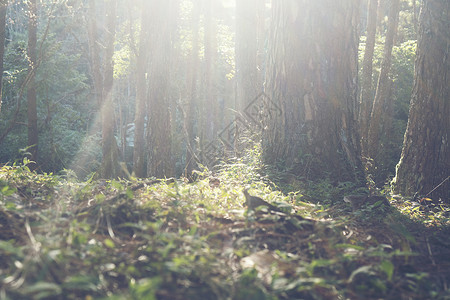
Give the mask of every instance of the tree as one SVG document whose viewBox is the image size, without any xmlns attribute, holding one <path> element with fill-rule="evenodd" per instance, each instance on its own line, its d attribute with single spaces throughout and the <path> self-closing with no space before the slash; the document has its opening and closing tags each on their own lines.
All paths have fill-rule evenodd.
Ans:
<svg viewBox="0 0 450 300">
<path fill-rule="evenodd" d="M 172 157 L 171 122 L 170 112 L 169 108 L 171 99 L 170 94 L 170 76 L 171 58 L 173 37 L 171 28 L 173 21 L 171 11 L 174 7 L 176 2 L 175 0 L 168 0 L 163 2 L 154 0 L 151 3 L 151 9 L 150 48 L 151 55 L 150 60 L 149 83 L 149 101 L 148 112 L 149 118 L 148 122 L 147 141 L 148 150 L 147 175 L 160 178 L 173 176 L 174 169 Z"/>
<path fill-rule="evenodd" d="M 267 162 L 282 163 L 293 172 L 308 178 L 330 178 L 335 181 L 363 181 L 362 165 L 359 156 L 359 136 L 356 129 L 355 113 L 357 97 L 357 61 L 358 41 L 357 26 L 359 18 L 359 1 L 351 0 L 289 1 L 285 0 L 272 2 L 272 23 L 269 44 L 269 62 L 266 79 L 266 93 L 282 112 L 277 114 L 277 109 L 269 110 L 266 115 L 272 115 L 273 119 L 267 119 L 266 129 L 263 134 L 264 152 Z"/>
<path fill-rule="evenodd" d="M 38 141 L 37 106 L 36 85 L 35 76 L 37 65 L 37 55 L 36 51 L 37 39 L 37 0 L 32 0 L 28 2 L 28 14 L 29 19 L 28 28 L 28 46 L 27 50 L 28 60 L 28 72 L 30 75 L 27 90 L 27 105 L 28 127 L 28 150 L 31 154 L 31 160 L 37 162 L 38 148 Z M 37 166 L 33 166 L 34 169 Z"/>
<path fill-rule="evenodd" d="M 235 49 L 236 63 L 236 93 L 237 97 L 236 102 L 236 108 L 240 110 L 244 108 L 257 96 L 258 92 L 257 61 L 257 8 L 258 0 L 249 0 L 245 1 L 236 1 L 236 45 Z"/>
<path fill-rule="evenodd" d="M 6 26 L 6 14 L 8 5 L 8 1 L 5 0 L 0 2 L 0 111 L 1 113 L 2 99 L 2 95 L 3 85 L 2 81 L 3 77 L 3 63 L 5 47 L 5 40 L 6 34 L 5 36 L 6 30 L 5 32 Z"/>
<path fill-rule="evenodd" d="M 121 171 L 118 161 L 119 157 L 117 142 L 115 138 L 114 117 L 113 84 L 114 63 L 113 62 L 116 21 L 116 0 L 108 0 L 104 3 L 106 7 L 105 18 L 105 23 L 101 32 L 104 40 L 100 40 L 97 30 L 96 0 L 90 0 L 89 5 L 89 19 L 90 23 L 88 27 L 89 43 L 91 58 L 91 67 L 93 79 L 94 91 L 100 111 L 101 117 L 102 147 L 102 162 L 100 174 L 103 178 L 114 178 L 119 176 Z M 105 45 L 101 52 L 99 45 Z"/>
<path fill-rule="evenodd" d="M 136 65 L 136 93 L 135 116 L 134 152 L 133 155 L 133 171 L 136 177 L 145 177 L 146 175 L 145 143 L 145 118 L 147 110 L 147 86 L 146 73 L 148 72 L 148 68 L 149 24 L 150 19 L 149 14 L 148 1 L 145 4 L 141 3 L 141 16 L 140 41 Z"/>
<path fill-rule="evenodd" d="M 203 10 L 205 23 L 204 28 L 204 62 L 203 66 L 204 70 L 203 75 L 204 98 L 203 107 L 203 122 L 202 131 L 200 135 L 202 139 L 202 147 L 209 141 L 213 140 L 218 130 L 217 120 L 218 120 L 217 114 L 218 110 L 217 104 L 216 75 L 214 67 L 215 61 L 217 57 L 217 30 L 214 17 L 216 0 L 203 0 Z"/>
<path fill-rule="evenodd" d="M 185 131 L 186 149 L 186 161 L 184 175 L 188 178 L 192 177 L 192 173 L 198 163 L 195 151 L 195 143 L 194 143 L 196 134 L 194 129 L 197 121 L 198 123 L 198 90 L 197 86 L 198 82 L 199 48 L 200 48 L 199 41 L 199 36 L 200 8 L 199 1 L 193 1 L 192 15 L 190 25 L 190 29 L 192 32 L 192 48 L 189 53 L 186 79 L 187 99 L 185 107 L 183 127 Z"/>
<path fill-rule="evenodd" d="M 429 0 L 423 2 L 419 18 L 418 46 L 416 55 L 414 85 L 412 93 L 407 129 L 404 138 L 402 153 L 396 171 L 396 176 L 393 181 L 397 192 L 408 195 L 418 194 L 436 199 L 441 198 L 448 202 L 450 198 L 450 150 L 449 146 L 450 130 L 450 55 L 450 33 L 448 29 L 448 21 L 450 17 L 450 3 L 446 0 Z"/>
<path fill-rule="evenodd" d="M 373 100 L 372 78 L 373 62 L 376 32 L 377 16 L 378 0 L 369 0 L 368 13 L 368 18 L 366 34 L 366 41 L 362 66 L 360 105 L 359 123 L 361 139 L 362 152 L 365 154 L 367 147 L 367 141 L 369 121 Z"/>
<path fill-rule="evenodd" d="M 379 149 L 381 128 L 382 124 L 382 119 L 385 103 L 388 98 L 391 84 L 389 75 L 391 67 L 392 53 L 392 49 L 394 44 L 394 40 L 397 29 L 400 4 L 400 0 L 392 0 L 390 3 L 388 25 L 385 42 L 384 55 L 379 76 L 370 119 L 370 123 L 368 133 L 368 140 L 367 153 L 370 158 L 374 159 L 375 166 L 379 164 L 379 158 L 381 157 Z"/>
</svg>

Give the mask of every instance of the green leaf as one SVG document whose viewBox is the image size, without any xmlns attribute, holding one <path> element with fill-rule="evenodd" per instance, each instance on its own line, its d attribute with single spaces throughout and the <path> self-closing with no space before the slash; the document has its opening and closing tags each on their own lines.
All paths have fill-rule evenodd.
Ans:
<svg viewBox="0 0 450 300">
<path fill-rule="evenodd" d="M 1 194 L 2 194 L 6 196 L 10 196 L 16 192 L 16 189 L 15 188 L 11 188 L 11 187 L 7 185 L 7 186 L 2 187 L 1 192 L 0 190 Z"/>
<path fill-rule="evenodd" d="M 112 249 L 115 248 L 115 243 L 110 239 L 106 239 L 105 238 L 104 243 L 107 247 Z"/>
<path fill-rule="evenodd" d="M 162 282 L 162 278 L 158 276 L 151 278 L 144 278 L 140 280 L 136 283 L 131 285 L 131 289 L 134 295 L 135 294 L 139 300 L 140 299 L 156 300 L 156 292 L 161 284 Z"/>
<path fill-rule="evenodd" d="M 54 283 L 44 282 L 39 282 L 30 286 L 23 288 L 23 293 L 27 295 L 34 295 L 33 299 L 43 299 L 52 296 L 56 296 L 61 294 L 62 290 L 60 286 Z"/>
<path fill-rule="evenodd" d="M 336 244 L 335 247 L 338 248 L 349 248 L 361 251 L 363 251 L 365 248 L 361 246 L 350 244 L 344 243 L 340 243 L 342 244 Z"/>
<path fill-rule="evenodd" d="M 96 277 L 91 276 L 77 275 L 67 278 L 65 281 L 62 285 L 65 289 L 83 291 L 97 291 L 97 288 L 95 284 L 98 281 Z"/>
<path fill-rule="evenodd" d="M 354 271 L 352 273 L 349 278 L 349 282 L 352 282 L 356 275 L 361 274 L 359 273 L 373 274 L 372 266 L 368 265 L 366 266 L 364 266 L 360 267 Z"/>
<path fill-rule="evenodd" d="M 382 261 L 380 265 L 381 270 L 387 275 L 389 281 L 391 281 L 393 274 L 394 270 L 394 266 L 391 261 L 390 261 L 384 260 L 386 261 Z"/>
</svg>

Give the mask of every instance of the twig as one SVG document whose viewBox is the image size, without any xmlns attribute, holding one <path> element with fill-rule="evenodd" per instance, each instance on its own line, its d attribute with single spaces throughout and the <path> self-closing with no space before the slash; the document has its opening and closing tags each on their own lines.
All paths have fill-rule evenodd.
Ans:
<svg viewBox="0 0 450 300">
<path fill-rule="evenodd" d="M 433 253 L 432 253 L 428 238 L 427 236 L 426 238 L 426 242 L 428 250 L 432 264 L 432 265 L 436 265 L 436 264 L 433 257 Z"/>
<path fill-rule="evenodd" d="M 449 176 L 445 179 L 439 184 L 434 188 L 427 194 L 423 197 L 427 197 L 428 196 L 438 188 L 450 178 L 450 176 Z"/>
</svg>

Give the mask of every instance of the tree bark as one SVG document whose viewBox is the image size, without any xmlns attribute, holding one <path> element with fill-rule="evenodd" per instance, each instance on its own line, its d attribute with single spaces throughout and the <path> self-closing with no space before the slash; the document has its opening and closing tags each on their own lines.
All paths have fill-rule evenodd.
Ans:
<svg viewBox="0 0 450 300">
<path fill-rule="evenodd" d="M 202 137 L 202 144 L 203 146 L 209 141 L 213 140 L 218 130 L 217 115 L 217 95 L 215 87 L 216 83 L 215 78 L 216 73 L 214 69 L 214 64 L 217 52 L 216 31 L 216 26 L 214 18 L 213 19 L 215 0 L 203 0 L 203 6 L 205 23 L 204 28 L 204 71 L 203 75 L 204 93 L 204 105 L 203 103 L 204 111 L 203 118 L 204 120 L 202 128 L 203 132 Z"/>
<path fill-rule="evenodd" d="M 334 182 L 341 181 L 354 181 L 362 183 L 364 179 L 360 158 L 359 137 L 356 127 L 357 81 L 357 64 L 358 42 L 357 26 L 359 18 L 359 0 L 338 0 L 296 1 L 284 0 L 272 2 L 273 16 L 269 45 L 269 62 L 266 79 L 266 93 L 281 111 L 278 115 L 276 108 L 267 111 L 266 115 L 272 115 L 266 121 L 266 129 L 263 134 L 264 154 L 267 161 L 271 163 L 282 163 L 293 172 L 310 179 L 329 178 Z"/>
<path fill-rule="evenodd" d="M 102 107 L 102 153 L 103 155 L 102 160 L 101 173 L 103 178 L 115 178 L 119 176 L 121 171 L 118 161 L 119 160 L 118 145 L 114 134 L 115 130 L 114 113 L 113 85 L 114 65 L 113 59 L 116 25 L 116 14 L 117 0 L 106 1 L 106 19 L 105 42 L 105 48 L 103 66 Z"/>
<path fill-rule="evenodd" d="M 149 150 L 147 168 L 147 175 L 159 178 L 170 177 L 174 175 L 174 170 L 172 160 L 172 144 L 170 114 L 169 108 L 171 99 L 170 94 L 170 69 L 172 48 L 171 23 L 172 21 L 170 11 L 174 2 L 173 0 L 169 0 L 162 2 L 154 0 L 151 3 L 151 16 L 152 28 L 150 29 L 151 37 L 151 49 L 149 85 L 150 91 L 149 108 L 148 137 L 147 141 Z"/>
<path fill-rule="evenodd" d="M 418 44 L 415 65 L 415 75 L 407 128 L 405 135 L 401 157 L 398 164 L 394 181 L 396 191 L 405 195 L 412 195 L 416 193 L 435 199 L 441 198 L 448 203 L 450 202 L 450 150 L 449 146 L 450 130 L 450 34 L 448 28 L 448 21 L 450 17 L 450 2 L 446 0 L 430 0 L 424 1 L 419 18 L 419 27 Z"/>
<path fill-rule="evenodd" d="M 27 90 L 27 106 L 28 128 L 28 150 L 31 154 L 30 160 L 37 162 L 38 146 L 37 101 L 35 75 L 37 64 L 37 49 L 36 51 L 37 43 L 37 0 L 32 0 L 28 2 L 28 14 L 29 19 L 28 24 L 28 73 L 31 74 L 30 77 Z M 36 169 L 36 164 L 31 167 Z"/>
<path fill-rule="evenodd" d="M 144 137 L 145 118 L 147 110 L 147 85 L 146 74 L 148 71 L 148 49 L 149 45 L 148 41 L 149 35 L 149 11 L 147 6 L 141 3 L 141 26 L 139 50 L 137 60 L 136 81 L 136 94 L 135 117 L 134 151 L 133 158 L 133 171 L 136 177 L 140 177 L 141 178 L 146 176 L 145 142 Z"/>
<path fill-rule="evenodd" d="M 0 2 L 0 111 L 1 113 L 2 105 L 2 96 L 3 84 L 2 80 L 3 76 L 3 63 L 5 46 L 6 30 L 6 15 L 8 4 L 8 2 L 9 1 L 5 0 Z"/>
<path fill-rule="evenodd" d="M 384 108 L 385 102 L 389 94 L 390 80 L 389 75 L 391 67 L 392 54 L 392 50 L 398 25 L 398 20 L 400 5 L 400 0 L 391 0 L 390 5 L 388 21 L 388 27 L 385 40 L 384 55 L 378 80 L 377 87 L 372 109 L 368 134 L 368 138 L 367 155 L 374 160 L 374 168 L 379 163 L 378 160 L 382 155 L 379 151 L 380 137 L 380 133 L 382 125 Z"/>
<path fill-rule="evenodd" d="M 121 175 L 121 169 L 118 162 L 119 156 L 119 152 L 117 142 L 115 138 L 113 89 L 113 76 L 114 68 L 113 61 L 116 20 L 116 10 L 117 0 L 108 0 L 104 2 L 106 7 L 105 18 L 105 23 L 102 27 L 103 29 L 102 36 L 104 36 L 104 40 L 100 41 L 97 25 L 97 15 L 96 6 L 97 0 L 90 0 L 89 5 L 89 20 L 88 35 L 89 39 L 91 71 L 93 79 L 94 94 L 98 104 L 101 116 L 102 148 L 102 162 L 99 175 L 103 178 L 115 178 Z M 99 45 L 104 45 L 104 49 L 100 49 Z"/>
<path fill-rule="evenodd" d="M 257 56 L 257 6 L 258 0 L 247 0 L 245 1 L 236 1 L 236 45 L 235 49 L 236 65 L 236 93 L 237 97 L 236 102 L 236 110 L 242 110 L 258 95 Z"/>
<path fill-rule="evenodd" d="M 373 100 L 372 78 L 373 68 L 373 59 L 375 43 L 376 31 L 377 18 L 378 0 L 369 0 L 368 13 L 368 18 L 366 34 L 366 42 L 362 67 L 360 104 L 359 123 L 361 139 L 361 146 L 363 155 L 365 155 L 367 150 L 367 141 L 369 122 Z"/>
<path fill-rule="evenodd" d="M 195 122 L 198 126 L 198 87 L 197 89 L 198 81 L 199 51 L 199 33 L 200 11 L 200 6 L 198 1 L 193 1 L 193 10 L 191 22 L 192 38 L 192 49 L 189 55 L 189 62 L 187 70 L 186 83 L 187 89 L 187 96 L 186 111 L 184 114 L 184 124 L 186 144 L 186 160 L 184 174 L 187 178 L 192 178 L 192 172 L 196 167 L 195 140 L 196 133 L 194 129 L 195 127 Z"/>
</svg>

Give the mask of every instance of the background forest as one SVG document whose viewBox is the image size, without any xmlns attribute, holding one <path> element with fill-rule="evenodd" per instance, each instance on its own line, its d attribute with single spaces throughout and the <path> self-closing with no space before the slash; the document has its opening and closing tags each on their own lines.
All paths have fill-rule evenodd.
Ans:
<svg viewBox="0 0 450 300">
<path fill-rule="evenodd" d="M 286 43 L 290 50 L 278 50 L 282 29 L 287 40 L 291 31 L 300 40 L 313 33 L 321 35 L 328 22 L 317 23 L 309 33 L 286 27 L 280 23 L 286 7 L 301 17 L 299 5 L 294 2 L 275 6 L 268 1 L 168 1 L 166 5 L 143 1 L 2 1 L 3 72 L 0 135 L 0 161 L 4 163 L 20 160 L 27 153 L 41 172 L 59 172 L 65 169 L 73 169 L 81 179 L 93 172 L 106 179 L 131 174 L 138 177 L 153 176 L 157 177 L 190 176 L 199 164 L 212 166 L 218 161 L 238 155 L 243 129 L 253 120 L 267 130 L 251 130 L 257 144 L 262 138 L 265 161 L 271 165 L 304 179 L 326 179 L 331 174 L 324 165 L 326 160 L 313 152 L 310 140 L 329 139 L 319 132 L 306 143 L 302 135 L 312 135 L 301 128 L 308 126 L 309 89 L 319 91 L 313 98 L 331 99 L 336 91 L 324 90 L 326 68 L 317 58 L 321 53 L 305 53 L 313 47 Z M 351 86 L 343 97 L 350 97 L 351 115 L 345 115 L 357 122 L 348 133 L 349 137 L 357 133 L 361 140 L 355 135 L 350 147 L 330 143 L 331 151 L 351 151 L 353 167 L 364 173 L 372 187 L 382 187 L 395 176 L 395 167 L 400 160 L 412 93 L 420 3 L 416 1 L 355 1 L 352 24 L 339 26 L 342 33 L 330 32 L 336 36 L 351 31 L 360 48 L 348 53 L 332 53 L 353 60 L 359 56 L 359 84 Z M 285 119 L 283 131 L 290 132 L 295 141 L 285 138 L 273 142 L 270 137 L 277 129 L 269 124 L 270 109 L 264 103 L 275 104 L 284 118 L 299 105 L 289 101 L 289 94 L 295 94 L 305 102 L 299 112 L 300 119 L 291 125 Z M 424 196 L 432 189 L 422 190 L 421 184 L 401 192 L 411 195 L 417 192 Z M 290 75 L 277 73 L 277 64 L 292 64 Z M 310 81 L 310 87 L 289 88 L 296 81 Z M 445 172 L 431 180 L 434 187 L 446 179 Z M 344 182 L 349 178 L 339 166 L 338 181 Z M 286 149 L 279 151 L 270 147 L 271 142 L 283 145 Z M 318 38 L 316 47 L 336 47 L 325 43 Z M 309 175 L 304 173 L 305 165 L 316 165 Z M 311 57 L 309 62 L 298 60 L 301 55 Z M 316 6 L 320 14 L 327 12 L 327 8 Z M 275 83 L 281 80 L 284 88 Z M 358 167 L 358 159 L 365 165 Z"/>
<path fill-rule="evenodd" d="M 0 0 L 0 299 L 415 299 L 450 299 L 450 268 L 450 155 L 449 151 L 450 117 L 450 1 L 444 0 L 78 0 Z"/>
</svg>

